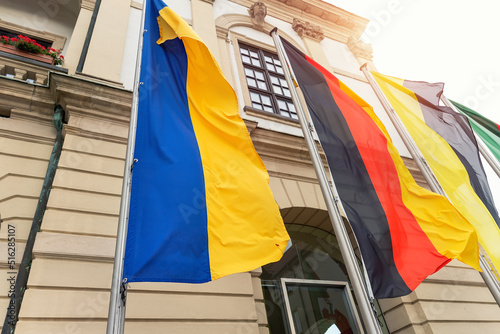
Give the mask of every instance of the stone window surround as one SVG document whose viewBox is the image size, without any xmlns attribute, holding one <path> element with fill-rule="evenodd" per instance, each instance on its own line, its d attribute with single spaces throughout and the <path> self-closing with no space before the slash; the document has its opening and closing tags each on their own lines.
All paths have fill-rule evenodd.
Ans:
<svg viewBox="0 0 500 334">
<path fill-rule="evenodd" d="M 15 34 L 27 35 L 35 39 L 39 38 L 46 41 L 52 42 L 52 48 L 59 50 L 61 50 L 64 48 L 66 41 L 66 37 L 51 33 L 42 31 L 40 31 L 25 27 L 20 25 L 5 21 L 0 19 L 0 28 L 9 31 L 17 33 Z"/>
</svg>

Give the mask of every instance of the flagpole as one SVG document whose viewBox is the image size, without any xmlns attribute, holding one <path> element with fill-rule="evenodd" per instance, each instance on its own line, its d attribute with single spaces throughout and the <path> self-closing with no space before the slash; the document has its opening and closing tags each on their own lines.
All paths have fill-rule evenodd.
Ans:
<svg viewBox="0 0 500 334">
<path fill-rule="evenodd" d="M 492 157 L 491 154 L 487 148 L 483 143 L 480 138 L 477 138 L 476 140 L 479 150 L 481 154 L 492 168 L 499 177 L 500 177 L 500 165 L 497 160 Z M 445 105 L 449 107 L 456 112 L 459 113 L 459 112 L 455 106 L 443 95 L 441 95 L 441 99 Z"/>
<path fill-rule="evenodd" d="M 127 145 L 120 207 L 115 252 L 113 273 L 107 324 L 107 334 L 122 334 L 124 330 L 126 299 L 127 288 L 126 283 L 122 280 L 125 253 L 130 199 L 133 163 L 135 163 L 134 154 L 137 120 L 139 99 L 140 76 L 141 70 L 143 42 L 145 30 L 144 29 L 146 8 L 147 0 L 143 3 L 136 63 L 132 105 L 130 119 Z"/>
<path fill-rule="evenodd" d="M 274 28 L 270 33 L 274 41 L 280 59 L 287 83 L 290 89 L 291 95 L 311 158 L 319 183 L 331 220 L 334 232 L 337 238 L 342 256 L 357 300 L 359 304 L 360 312 L 368 333 L 373 334 L 382 333 L 377 319 L 372 309 L 368 295 L 362 280 L 361 273 L 356 263 L 356 258 L 352 248 L 340 214 L 336 203 L 340 204 L 340 200 L 336 192 L 333 179 L 332 178 L 333 187 L 330 186 L 323 164 L 314 140 L 312 136 L 310 125 L 306 118 L 305 113 L 296 90 L 295 77 L 287 56 L 277 33 L 277 28 Z"/>
<path fill-rule="evenodd" d="M 361 69 L 387 113 L 414 160 L 417 164 L 432 191 L 445 197 L 448 198 L 448 197 L 432 170 L 423 156 L 420 150 L 398 116 L 394 109 L 385 96 L 368 69 L 366 63 L 359 68 Z M 483 279 L 493 296 L 498 305 L 500 306 L 500 285 L 488 262 L 480 252 L 479 256 L 481 272 L 480 273 Z"/>
</svg>

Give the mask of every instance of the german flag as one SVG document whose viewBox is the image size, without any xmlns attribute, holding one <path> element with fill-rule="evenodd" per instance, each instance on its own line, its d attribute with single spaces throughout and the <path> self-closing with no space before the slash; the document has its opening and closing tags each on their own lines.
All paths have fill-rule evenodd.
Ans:
<svg viewBox="0 0 500 334">
<path fill-rule="evenodd" d="M 300 88 L 303 93 L 312 119 L 349 220 L 357 239 L 375 297 L 382 298 L 403 296 L 411 292 L 429 275 L 435 272 L 455 258 L 479 270 L 477 237 L 474 229 L 464 217 L 456 211 L 447 199 L 418 186 L 401 159 L 386 130 L 370 106 L 328 71 L 283 39 L 282 41 Z"/>
</svg>

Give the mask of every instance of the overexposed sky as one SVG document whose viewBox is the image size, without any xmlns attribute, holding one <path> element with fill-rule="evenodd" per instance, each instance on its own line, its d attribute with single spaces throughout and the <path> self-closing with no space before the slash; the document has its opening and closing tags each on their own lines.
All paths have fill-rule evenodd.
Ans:
<svg viewBox="0 0 500 334">
<path fill-rule="evenodd" d="M 464 104 L 499 124 L 500 118 L 500 0 L 478 0 L 472 1 L 454 0 L 324 0 L 371 21 L 361 39 L 372 44 L 374 51 L 374 62 L 379 72 L 408 80 L 435 82 L 445 82 L 444 95 L 448 98 Z M 486 171 L 497 209 L 500 210 L 500 178 L 495 174 L 487 163 L 483 160 L 483 164 Z"/>
<path fill-rule="evenodd" d="M 500 124 L 500 0 L 477 0 L 473 1 L 457 0 L 327 0 L 334 5 L 371 20 L 361 40 L 370 42 L 374 49 L 374 62 L 381 73 L 409 80 L 413 80 L 445 83 L 445 95 L 449 98 L 464 104 Z"/>
</svg>

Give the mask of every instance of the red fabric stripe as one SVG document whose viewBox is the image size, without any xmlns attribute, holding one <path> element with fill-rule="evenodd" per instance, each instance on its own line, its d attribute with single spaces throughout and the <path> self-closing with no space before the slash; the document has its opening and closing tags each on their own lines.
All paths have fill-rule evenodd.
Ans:
<svg viewBox="0 0 500 334">
<path fill-rule="evenodd" d="M 409 209 L 403 203 L 400 184 L 396 168 L 387 147 L 387 139 L 370 117 L 357 103 L 341 90 L 338 79 L 315 62 L 310 57 L 306 56 L 307 61 L 321 72 L 325 77 L 333 96 L 349 127 L 368 172 L 373 185 L 386 215 L 391 233 L 395 263 L 399 273 L 410 289 L 414 290 L 421 282 L 425 278 L 437 268 L 440 268 L 451 260 L 438 252 L 425 233 L 420 227 L 417 221 Z"/>
<path fill-rule="evenodd" d="M 500 125 L 498 124 L 496 124 L 497 127 L 500 133 Z"/>
</svg>

